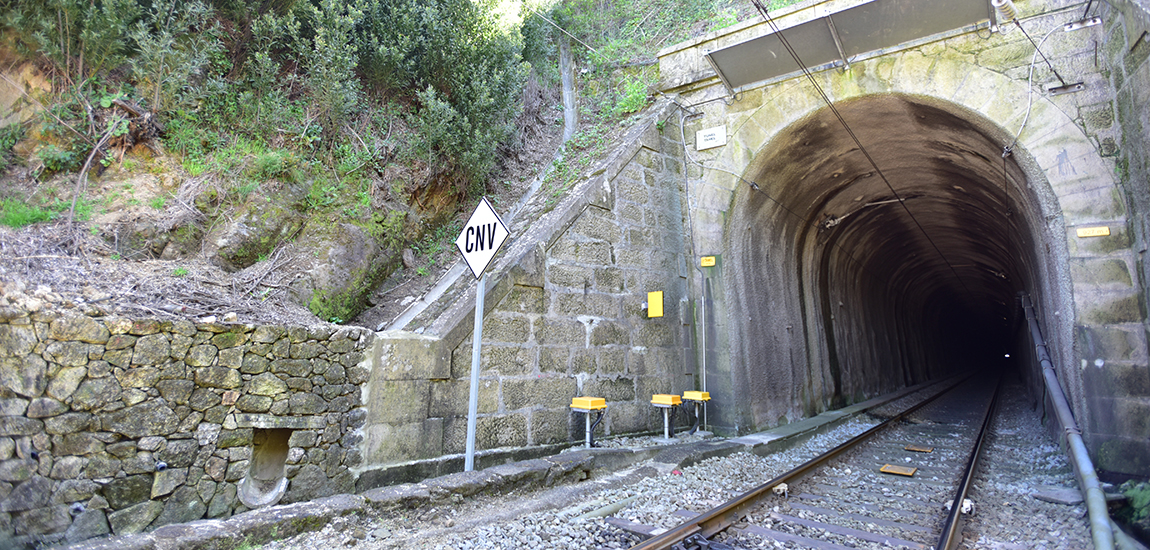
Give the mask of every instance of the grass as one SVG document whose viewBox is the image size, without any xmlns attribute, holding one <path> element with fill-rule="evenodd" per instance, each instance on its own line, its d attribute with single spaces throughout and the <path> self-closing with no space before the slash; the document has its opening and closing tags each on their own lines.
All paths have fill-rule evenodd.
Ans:
<svg viewBox="0 0 1150 550">
<path fill-rule="evenodd" d="M 13 198 L 0 199 L 0 224 L 14 228 L 19 228 L 36 223 L 48 222 L 57 219 L 62 215 L 66 216 L 71 207 L 71 202 L 62 200 L 58 198 L 43 204 L 34 204 Z M 93 202 L 80 199 L 76 204 L 75 219 L 79 221 L 85 221 L 90 217 L 93 207 Z"/>
</svg>

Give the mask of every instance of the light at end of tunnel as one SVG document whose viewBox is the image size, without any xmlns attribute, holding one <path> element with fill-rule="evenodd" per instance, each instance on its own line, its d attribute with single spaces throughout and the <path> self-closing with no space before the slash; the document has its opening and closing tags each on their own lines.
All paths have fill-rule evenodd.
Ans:
<svg viewBox="0 0 1150 550">
<path fill-rule="evenodd" d="M 1010 354 L 1005 354 L 1004 358 L 1005 357 L 1006 358 L 1010 358 Z"/>
</svg>

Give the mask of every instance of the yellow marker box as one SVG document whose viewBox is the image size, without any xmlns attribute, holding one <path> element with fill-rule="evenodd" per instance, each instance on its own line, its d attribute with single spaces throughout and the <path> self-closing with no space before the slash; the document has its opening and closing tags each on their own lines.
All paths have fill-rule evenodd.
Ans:
<svg viewBox="0 0 1150 550">
<path fill-rule="evenodd" d="M 663 300 L 663 291 L 655 291 L 651 292 L 648 292 L 648 317 L 651 318 L 663 317 L 664 313 Z"/>
<path fill-rule="evenodd" d="M 716 256 L 705 256 L 700 259 L 700 267 L 714 267 L 716 264 Z"/>
<path fill-rule="evenodd" d="M 573 398 L 570 407 L 574 409 L 585 410 L 598 410 L 606 408 L 605 399 L 598 397 L 585 397 L 577 397 Z"/>
<path fill-rule="evenodd" d="M 664 406 L 672 406 L 681 404 L 682 400 L 679 395 L 671 394 L 653 394 L 651 402 L 653 405 Z"/>
<path fill-rule="evenodd" d="M 695 391 L 685 391 L 683 394 L 683 399 L 693 401 L 709 401 L 710 399 L 709 392 Z"/>
</svg>

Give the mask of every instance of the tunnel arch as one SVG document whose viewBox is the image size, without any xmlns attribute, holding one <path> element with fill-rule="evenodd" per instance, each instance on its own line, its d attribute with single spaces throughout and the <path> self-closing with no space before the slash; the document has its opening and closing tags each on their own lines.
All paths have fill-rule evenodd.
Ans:
<svg viewBox="0 0 1150 550">
<path fill-rule="evenodd" d="M 859 93 L 834 103 L 880 169 L 876 171 L 827 107 L 810 102 L 805 112 L 791 110 L 788 124 L 765 137 L 757 151 L 742 151 L 750 159 L 734 192 L 723 252 L 728 264 L 723 279 L 729 301 L 731 356 L 736 401 L 747 404 L 732 421 L 748 428 L 780 424 L 909 385 L 971 369 L 974 364 L 993 364 L 1020 342 L 1016 292 L 1030 291 L 1057 332 L 1070 332 L 1074 315 L 1050 314 L 1054 311 L 1073 311 L 1070 277 L 1065 268 L 1067 248 L 1060 198 L 1037 159 L 1027 150 L 1027 134 L 1004 160 L 1001 149 L 1014 135 L 982 113 L 952 100 L 886 90 L 879 93 Z M 762 112 L 745 122 L 761 132 Z M 1023 375 L 1037 381 L 1037 373 L 1026 371 Z"/>
</svg>

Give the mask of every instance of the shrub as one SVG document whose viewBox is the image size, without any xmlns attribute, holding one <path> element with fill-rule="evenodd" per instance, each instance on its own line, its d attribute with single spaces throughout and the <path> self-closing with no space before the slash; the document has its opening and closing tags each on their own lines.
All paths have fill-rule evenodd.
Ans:
<svg viewBox="0 0 1150 550">
<path fill-rule="evenodd" d="M 174 0 L 154 0 L 148 20 L 139 20 L 129 34 L 137 48 L 137 55 L 129 61 L 138 86 L 148 100 L 153 111 L 160 112 L 181 104 L 189 105 L 194 102 L 199 85 L 206 80 L 205 69 L 211 60 L 223 50 L 218 28 L 212 19 L 212 10 L 198 0 L 178 3 Z"/>
<path fill-rule="evenodd" d="M 359 52 L 360 70 L 369 86 L 386 94 L 407 89 L 419 90 L 416 125 L 432 133 L 423 137 L 424 152 L 432 160 L 437 157 L 455 164 L 474 182 L 484 181 L 493 166 L 496 148 L 511 136 L 525 69 L 520 57 L 522 40 L 501 30 L 494 15 L 493 0 L 367 0 Z"/>
</svg>

